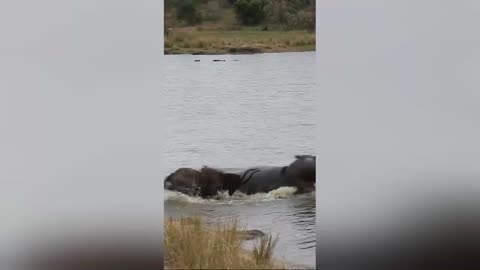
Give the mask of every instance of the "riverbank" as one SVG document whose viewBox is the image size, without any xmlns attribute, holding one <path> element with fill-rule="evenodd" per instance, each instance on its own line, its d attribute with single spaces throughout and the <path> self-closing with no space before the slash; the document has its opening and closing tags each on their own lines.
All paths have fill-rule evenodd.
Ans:
<svg viewBox="0 0 480 270">
<path fill-rule="evenodd" d="M 315 33 L 303 30 L 281 31 L 262 31 L 261 29 L 249 28 L 234 30 L 216 29 L 201 27 L 183 27 L 179 28 L 171 29 L 165 37 L 165 54 L 245 54 L 262 53 L 285 52 L 294 52 L 315 51 Z"/>
<path fill-rule="evenodd" d="M 165 269 L 287 269 L 287 265 L 271 257 L 274 249 L 277 242 L 269 234 L 258 238 L 255 244 L 253 250 L 247 250 L 243 247 L 243 243 L 247 238 L 244 231 L 241 231 L 238 221 L 234 219 L 229 220 L 221 224 L 219 223 L 215 228 L 206 226 L 200 218 L 183 218 L 175 220 L 171 218 L 165 221 Z"/>
</svg>

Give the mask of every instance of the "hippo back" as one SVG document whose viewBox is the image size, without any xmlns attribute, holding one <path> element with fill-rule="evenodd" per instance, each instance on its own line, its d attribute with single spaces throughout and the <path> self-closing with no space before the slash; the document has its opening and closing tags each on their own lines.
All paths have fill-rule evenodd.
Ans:
<svg viewBox="0 0 480 270">
<path fill-rule="evenodd" d="M 247 194 L 251 194 L 261 192 L 268 192 L 279 188 L 285 186 L 293 186 L 294 182 L 290 181 L 286 175 L 286 167 L 254 167 L 243 171 L 241 175 L 242 175 L 242 179 L 245 183 L 239 188 L 240 191 Z"/>
</svg>

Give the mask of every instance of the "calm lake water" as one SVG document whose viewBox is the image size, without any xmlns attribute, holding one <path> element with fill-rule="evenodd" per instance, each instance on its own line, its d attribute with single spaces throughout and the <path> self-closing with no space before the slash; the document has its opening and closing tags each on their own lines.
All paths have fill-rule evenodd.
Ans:
<svg viewBox="0 0 480 270">
<path fill-rule="evenodd" d="M 181 166 L 199 168 L 204 165 L 222 168 L 240 168 L 263 165 L 288 165 L 296 154 L 315 154 L 315 80 L 314 76 L 315 52 L 273 54 L 202 56 L 180 55 L 165 57 L 165 98 L 167 106 L 162 108 L 167 136 L 165 160 L 161 173 L 164 177 Z M 220 217 L 237 216 L 247 229 L 257 229 L 280 236 L 275 255 L 289 263 L 315 267 L 315 193 L 292 197 L 292 190 L 287 188 L 264 194 L 245 196 L 234 195 L 232 199 L 227 196 L 218 201 L 193 198 L 167 191 L 165 198 L 165 217 L 198 214 L 206 218 L 207 222 L 214 222 Z M 221 62 L 213 62 L 214 58 L 225 60 Z"/>
</svg>

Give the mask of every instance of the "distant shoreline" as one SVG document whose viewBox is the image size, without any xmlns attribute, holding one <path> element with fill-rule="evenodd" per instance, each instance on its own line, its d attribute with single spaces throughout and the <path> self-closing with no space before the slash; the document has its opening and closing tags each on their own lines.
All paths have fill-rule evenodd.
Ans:
<svg viewBox="0 0 480 270">
<path fill-rule="evenodd" d="M 205 0 L 199 1 L 165 0 L 164 27 L 164 41 L 165 55 L 178 54 L 208 55 L 231 54 L 250 54 L 296 52 L 315 51 L 315 0 Z"/>
<path fill-rule="evenodd" d="M 220 51 L 206 51 L 202 50 L 189 52 L 181 51 L 169 51 L 168 49 L 164 49 L 164 55 L 183 55 L 187 54 L 188 55 L 245 55 L 262 54 L 275 53 L 308 52 L 313 52 L 317 51 L 315 49 L 301 50 L 295 50 L 275 51 L 263 51 L 260 49 L 257 51 L 231 52 L 227 49 Z"/>
<path fill-rule="evenodd" d="M 254 54 L 269 53 L 300 52 L 315 51 L 315 33 L 303 30 L 283 31 L 265 31 L 248 29 L 244 30 L 197 30 L 193 27 L 183 27 L 174 29 L 165 36 L 164 47 L 164 55 L 183 54 L 202 55 L 237 54 Z"/>
</svg>

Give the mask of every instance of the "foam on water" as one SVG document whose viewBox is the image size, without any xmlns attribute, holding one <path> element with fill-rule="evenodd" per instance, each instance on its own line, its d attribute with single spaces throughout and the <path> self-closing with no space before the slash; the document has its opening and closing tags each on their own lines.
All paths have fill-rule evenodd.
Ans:
<svg viewBox="0 0 480 270">
<path fill-rule="evenodd" d="M 281 187 L 266 193 L 258 193 L 250 195 L 245 194 L 237 191 L 231 196 L 229 196 L 227 191 L 223 192 L 219 192 L 217 196 L 214 198 L 205 199 L 197 196 L 191 196 L 175 191 L 165 190 L 164 200 L 180 201 L 192 203 L 204 203 L 227 204 L 237 203 L 271 201 L 278 199 L 284 199 L 292 197 L 297 190 L 297 187 Z M 308 196 L 315 195 L 314 191 L 304 195 Z"/>
</svg>

